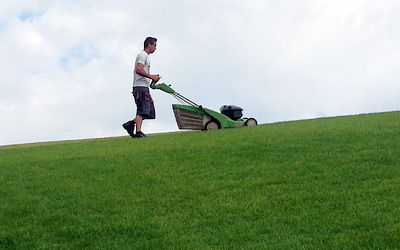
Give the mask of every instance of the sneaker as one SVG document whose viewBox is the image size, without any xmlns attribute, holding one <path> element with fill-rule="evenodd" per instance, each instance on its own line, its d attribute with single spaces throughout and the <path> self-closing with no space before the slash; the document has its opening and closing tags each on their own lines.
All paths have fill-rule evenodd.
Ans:
<svg viewBox="0 0 400 250">
<path fill-rule="evenodd" d="M 133 136 L 136 138 L 141 138 L 146 137 L 146 135 L 140 131 L 138 132 Z"/>
<path fill-rule="evenodd" d="M 122 125 L 125 130 L 127 130 L 128 134 L 133 138 L 135 137 L 134 133 L 135 123 L 133 121 L 129 121 L 127 122 Z"/>
</svg>

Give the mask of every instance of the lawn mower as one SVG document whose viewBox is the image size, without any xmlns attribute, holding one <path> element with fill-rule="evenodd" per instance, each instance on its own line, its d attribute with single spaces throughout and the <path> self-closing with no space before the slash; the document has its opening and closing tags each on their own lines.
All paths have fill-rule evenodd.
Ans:
<svg viewBox="0 0 400 250">
<path fill-rule="evenodd" d="M 163 83 L 158 84 L 153 82 L 150 86 L 153 89 L 159 89 L 175 97 L 181 104 L 173 104 L 172 106 L 176 120 L 179 129 L 206 130 L 214 130 L 228 128 L 233 128 L 247 126 L 254 126 L 258 124 L 255 118 L 242 118 L 242 113 L 243 109 L 234 105 L 224 105 L 220 108 L 220 112 L 214 111 L 197 104 L 173 90 L 170 85 Z"/>
</svg>

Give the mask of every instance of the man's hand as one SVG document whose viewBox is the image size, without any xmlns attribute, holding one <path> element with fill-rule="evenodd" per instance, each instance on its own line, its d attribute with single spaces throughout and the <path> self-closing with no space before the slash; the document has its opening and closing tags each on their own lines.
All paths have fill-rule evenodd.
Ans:
<svg viewBox="0 0 400 250">
<path fill-rule="evenodd" d="M 158 75 L 151 75 L 151 77 L 150 77 L 154 83 L 158 82 L 159 81 L 161 77 Z"/>
</svg>

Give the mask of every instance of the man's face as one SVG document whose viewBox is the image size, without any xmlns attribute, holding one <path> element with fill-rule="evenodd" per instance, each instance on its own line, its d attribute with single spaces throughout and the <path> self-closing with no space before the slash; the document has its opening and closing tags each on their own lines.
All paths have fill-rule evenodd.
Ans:
<svg viewBox="0 0 400 250">
<path fill-rule="evenodd" d="M 152 44 L 149 44 L 150 52 L 150 53 L 154 53 L 156 49 L 157 43 L 158 42 L 154 42 L 153 46 Z"/>
</svg>

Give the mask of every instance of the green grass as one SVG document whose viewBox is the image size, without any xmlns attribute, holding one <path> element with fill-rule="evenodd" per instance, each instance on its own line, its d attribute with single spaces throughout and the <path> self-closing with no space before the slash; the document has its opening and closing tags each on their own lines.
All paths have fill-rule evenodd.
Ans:
<svg viewBox="0 0 400 250">
<path fill-rule="evenodd" d="M 202 132 L 188 132 L 151 135 L 143 139 L 132 139 L 128 137 L 32 144 L 0 147 L 0 249 L 400 249 L 400 112 L 384 113 L 267 124 L 254 127 Z"/>
</svg>

